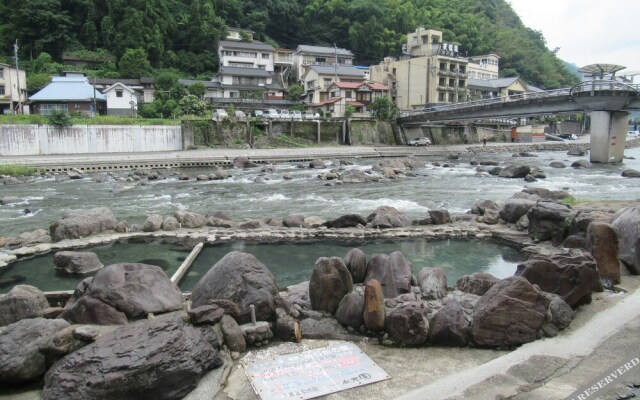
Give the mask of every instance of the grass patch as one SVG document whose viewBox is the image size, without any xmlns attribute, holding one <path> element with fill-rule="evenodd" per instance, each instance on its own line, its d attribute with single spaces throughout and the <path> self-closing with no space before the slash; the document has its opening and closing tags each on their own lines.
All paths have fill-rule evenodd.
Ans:
<svg viewBox="0 0 640 400">
<path fill-rule="evenodd" d="M 577 199 L 572 196 L 568 196 L 570 197 L 563 198 L 561 201 L 561 203 L 565 205 L 572 206 L 578 204 L 579 202 Z"/>
<path fill-rule="evenodd" d="M 40 170 L 36 168 L 23 165 L 11 164 L 4 164 L 0 166 L 0 175 L 17 176 L 25 176 L 34 175 L 40 173 Z"/>
<path fill-rule="evenodd" d="M 153 119 L 135 118 L 112 116 L 97 116 L 95 117 L 72 117 L 71 121 L 73 125 L 159 125 L 180 125 L 182 121 L 179 119 Z M 40 125 L 45 125 L 49 123 L 47 116 L 34 114 L 35 115 L 0 115 L 0 124 L 14 124 L 23 125 L 27 124 Z"/>
</svg>

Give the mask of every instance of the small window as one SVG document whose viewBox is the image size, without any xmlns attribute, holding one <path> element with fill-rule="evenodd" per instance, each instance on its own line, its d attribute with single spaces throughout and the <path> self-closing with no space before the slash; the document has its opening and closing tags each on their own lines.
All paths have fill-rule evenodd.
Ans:
<svg viewBox="0 0 640 400">
<path fill-rule="evenodd" d="M 346 91 L 345 92 L 345 98 L 351 98 L 352 96 L 352 91 L 348 90 Z"/>
<path fill-rule="evenodd" d="M 5 88 L 4 86 L 0 86 L 0 95 L 5 95 Z"/>
<path fill-rule="evenodd" d="M 116 90 L 116 97 L 121 98 L 123 97 L 123 90 Z"/>
<path fill-rule="evenodd" d="M 269 59 L 270 57 L 269 53 L 262 53 L 262 59 Z"/>
</svg>

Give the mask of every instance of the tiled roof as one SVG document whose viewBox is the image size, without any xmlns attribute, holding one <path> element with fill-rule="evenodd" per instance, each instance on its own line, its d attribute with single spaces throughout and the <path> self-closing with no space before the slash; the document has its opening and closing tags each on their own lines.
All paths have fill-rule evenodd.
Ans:
<svg viewBox="0 0 640 400">
<path fill-rule="evenodd" d="M 389 87 L 383 84 L 379 83 L 368 83 L 367 85 L 373 90 L 382 90 L 384 91 L 389 90 Z"/>
<path fill-rule="evenodd" d="M 86 77 L 53 77 L 51 83 L 29 98 L 30 101 L 87 101 L 95 99 L 104 101 L 106 99 L 104 95 L 98 91 L 91 85 Z"/>
<path fill-rule="evenodd" d="M 356 101 L 346 101 L 347 105 L 350 105 L 356 107 L 363 107 L 364 105 L 363 103 Z"/>
<path fill-rule="evenodd" d="M 340 76 L 352 76 L 365 79 L 363 72 L 351 66 L 339 66 L 336 68 L 333 66 L 317 65 L 313 65 L 309 67 L 320 75 L 331 75 L 336 74 Z"/>
<path fill-rule="evenodd" d="M 363 83 L 342 82 L 341 82 L 335 82 L 332 84 L 340 88 L 351 89 L 356 89 L 363 85 Z"/>
<path fill-rule="evenodd" d="M 298 45 L 296 52 L 303 53 L 325 55 L 335 55 L 336 53 L 336 49 L 332 47 L 328 47 L 307 45 Z M 338 48 L 337 53 L 340 56 L 344 56 L 353 58 L 354 56 L 352 52 L 346 49 Z"/>
<path fill-rule="evenodd" d="M 324 106 L 322 105 L 332 104 L 337 102 L 341 100 L 341 98 L 337 97 L 333 97 L 335 98 L 330 98 L 326 100 L 319 103 L 310 104 L 310 106 L 315 107 Z"/>
<path fill-rule="evenodd" d="M 224 66 L 219 68 L 219 75 L 245 76 L 262 77 L 270 77 L 272 74 L 264 69 L 258 68 L 228 67 Z"/>
<path fill-rule="evenodd" d="M 223 40 L 218 43 L 220 47 L 226 50 L 232 49 L 247 50 L 268 51 L 273 52 L 274 50 L 273 46 L 257 41 L 247 42 L 241 41 Z"/>
<path fill-rule="evenodd" d="M 511 77 L 507 78 L 491 79 L 488 80 L 469 78 L 466 84 L 471 87 L 478 87 L 496 89 L 503 88 L 507 87 L 512 84 L 520 78 L 518 77 Z"/>
</svg>

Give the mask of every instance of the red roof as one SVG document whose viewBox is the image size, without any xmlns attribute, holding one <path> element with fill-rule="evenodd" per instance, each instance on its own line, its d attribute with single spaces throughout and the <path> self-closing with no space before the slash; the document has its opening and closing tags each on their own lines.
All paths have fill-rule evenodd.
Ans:
<svg viewBox="0 0 640 400">
<path fill-rule="evenodd" d="M 373 90 L 389 90 L 389 89 L 386 85 L 379 83 L 368 83 L 368 86 Z"/>
<path fill-rule="evenodd" d="M 364 104 L 360 102 L 354 101 L 347 101 L 347 105 L 350 105 L 356 107 L 364 107 Z"/>
<path fill-rule="evenodd" d="M 336 102 L 341 100 L 341 98 L 336 97 L 325 100 L 323 102 L 311 104 L 312 107 L 317 107 L 329 104 L 332 104 Z"/>
<path fill-rule="evenodd" d="M 334 82 L 333 84 L 340 88 L 352 89 L 356 89 L 363 85 L 364 83 L 343 82 Z"/>
</svg>

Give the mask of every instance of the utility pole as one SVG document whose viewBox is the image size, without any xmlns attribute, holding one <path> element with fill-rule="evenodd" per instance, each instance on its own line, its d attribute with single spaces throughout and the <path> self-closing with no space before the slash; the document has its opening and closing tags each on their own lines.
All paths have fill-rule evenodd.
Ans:
<svg viewBox="0 0 640 400">
<path fill-rule="evenodd" d="M 337 85 L 338 81 L 338 71 L 337 73 L 338 64 L 337 47 L 335 43 L 334 44 L 334 81 Z M 340 110 L 336 110 L 338 115 L 340 114 L 339 111 Z M 339 108 L 339 104 L 337 107 Z"/>
<path fill-rule="evenodd" d="M 18 114 L 22 114 L 22 96 L 20 82 L 20 74 L 18 56 L 18 43 L 17 38 L 14 45 L 14 51 L 16 70 L 17 81 L 18 99 Z"/>
<path fill-rule="evenodd" d="M 93 91 L 93 95 L 94 113 L 94 117 L 98 115 L 97 105 L 96 94 L 96 78 L 94 75 Z"/>
</svg>

